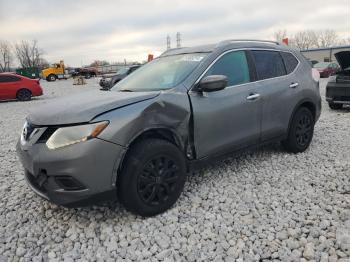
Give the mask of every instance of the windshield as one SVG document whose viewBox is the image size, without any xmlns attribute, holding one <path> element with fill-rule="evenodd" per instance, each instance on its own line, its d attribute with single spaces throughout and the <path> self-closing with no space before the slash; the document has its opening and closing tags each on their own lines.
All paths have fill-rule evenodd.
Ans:
<svg viewBox="0 0 350 262">
<path fill-rule="evenodd" d="M 183 81 L 195 68 L 207 54 L 205 53 L 193 53 L 191 54 L 183 54 L 165 57 L 161 57 L 143 66 L 115 85 L 111 90 L 118 91 L 151 91 L 171 89 Z"/>
<path fill-rule="evenodd" d="M 120 69 L 117 71 L 117 74 L 123 74 L 127 73 L 127 72 L 129 69 L 129 67 L 125 67 Z"/>
<path fill-rule="evenodd" d="M 315 63 L 314 68 L 327 68 L 329 65 L 329 63 L 325 62 L 321 62 L 316 64 Z"/>
</svg>

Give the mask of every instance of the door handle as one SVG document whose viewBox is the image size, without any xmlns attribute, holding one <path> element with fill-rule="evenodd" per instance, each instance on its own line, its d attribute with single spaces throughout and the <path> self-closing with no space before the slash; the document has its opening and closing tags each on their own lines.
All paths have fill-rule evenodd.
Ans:
<svg viewBox="0 0 350 262">
<path fill-rule="evenodd" d="M 250 101 L 258 99 L 260 96 L 260 94 L 250 94 L 246 99 Z"/>
<path fill-rule="evenodd" d="M 289 87 L 291 88 L 295 88 L 299 86 L 299 84 L 297 83 L 291 83 Z"/>
</svg>

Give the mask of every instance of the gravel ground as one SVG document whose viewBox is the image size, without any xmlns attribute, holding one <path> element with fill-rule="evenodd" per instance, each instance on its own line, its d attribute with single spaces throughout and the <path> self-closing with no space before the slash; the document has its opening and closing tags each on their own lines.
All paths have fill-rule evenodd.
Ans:
<svg viewBox="0 0 350 262">
<path fill-rule="evenodd" d="M 85 87 L 73 87 L 71 80 L 50 83 L 42 81 L 45 95 L 30 102 L 0 102 L 0 109 L 0 247 L 0 261 L 62 261 L 85 260 L 110 261 L 120 260 L 177 261 L 257 261 L 261 260 L 302 261 L 350 261 L 350 108 L 332 112 L 324 102 L 322 115 L 315 128 L 314 140 L 306 152 L 295 155 L 286 153 L 276 144 L 255 151 L 249 151 L 238 157 L 232 157 L 211 165 L 189 176 L 185 189 L 175 207 L 163 214 L 152 218 L 144 219 L 128 213 L 117 202 L 87 208 L 71 209 L 60 207 L 43 200 L 32 192 L 25 183 L 22 169 L 16 155 L 15 145 L 25 118 L 30 110 L 40 104 L 49 103 L 53 98 L 87 90 L 98 88 L 97 79 L 90 79 Z M 321 90 L 324 99 L 324 79 Z"/>
</svg>

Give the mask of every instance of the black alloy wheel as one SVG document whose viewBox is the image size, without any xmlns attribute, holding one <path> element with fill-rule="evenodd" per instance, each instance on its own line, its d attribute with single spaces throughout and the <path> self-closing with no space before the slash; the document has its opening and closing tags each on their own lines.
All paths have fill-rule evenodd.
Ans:
<svg viewBox="0 0 350 262">
<path fill-rule="evenodd" d="M 179 168 L 173 160 L 167 156 L 160 156 L 150 160 L 150 161 L 145 164 L 141 173 L 138 177 L 137 191 L 140 197 L 146 204 L 154 206 L 166 202 L 170 198 L 171 194 L 175 191 L 176 187 L 176 183 L 179 178 L 178 171 L 179 173 Z"/>
<path fill-rule="evenodd" d="M 287 151 L 295 153 L 304 152 L 309 146 L 312 140 L 314 131 L 314 119 L 313 115 L 309 109 L 305 107 L 302 107 L 297 110 L 292 119 L 291 122 L 287 138 L 286 140 L 282 141 L 282 145 L 284 146 Z"/>
<path fill-rule="evenodd" d="M 299 146 L 303 147 L 309 142 L 313 132 L 312 129 L 312 120 L 308 114 L 305 114 L 301 116 L 296 127 L 296 133 L 295 131 L 296 137 L 296 139 Z"/>
<path fill-rule="evenodd" d="M 187 172 L 185 157 L 182 151 L 174 144 L 166 140 L 149 138 L 132 145 L 127 154 L 125 161 L 123 161 L 121 172 L 117 181 L 117 191 L 119 199 L 126 209 L 135 214 L 147 217 L 156 215 L 165 211 L 171 207 L 177 200 L 181 194 L 186 180 Z"/>
<path fill-rule="evenodd" d="M 18 91 L 16 96 L 19 101 L 27 101 L 31 100 L 31 98 L 32 94 L 30 90 L 26 89 L 22 89 Z"/>
</svg>

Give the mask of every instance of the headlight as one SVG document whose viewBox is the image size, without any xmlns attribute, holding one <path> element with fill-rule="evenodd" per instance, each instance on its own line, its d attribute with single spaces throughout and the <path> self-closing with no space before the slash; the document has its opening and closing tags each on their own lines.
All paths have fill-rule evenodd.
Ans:
<svg viewBox="0 0 350 262">
<path fill-rule="evenodd" d="M 100 122 L 92 124 L 81 125 L 65 127 L 60 128 L 55 131 L 48 140 L 46 144 L 49 149 L 55 149 L 63 147 L 81 142 L 86 141 L 90 139 L 95 138 L 107 127 L 109 123 L 108 121 L 103 121 L 105 122 Z"/>
</svg>

